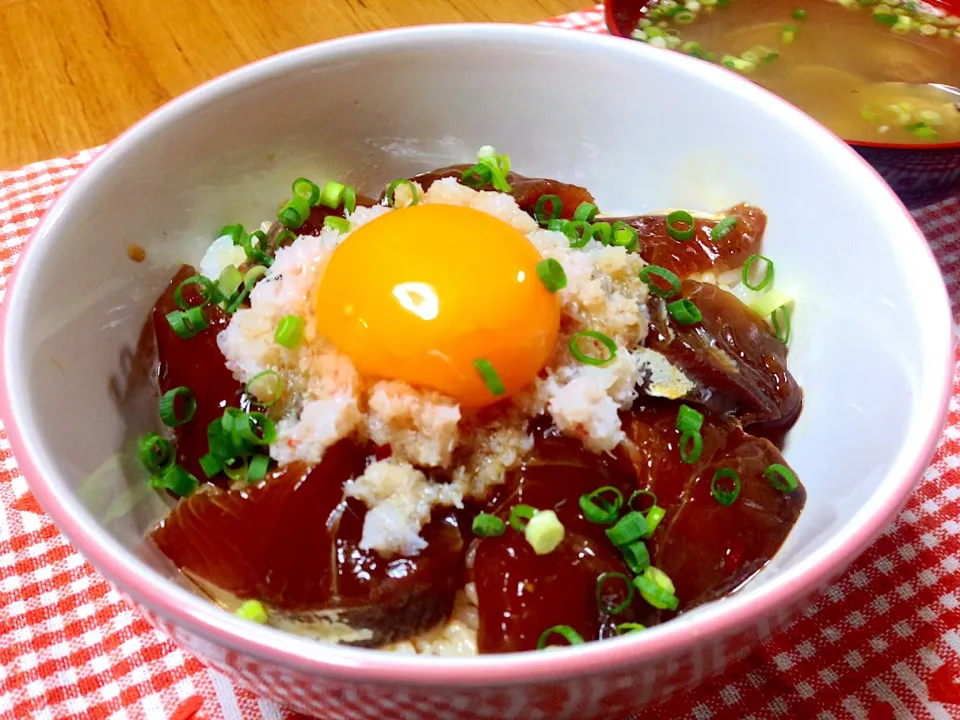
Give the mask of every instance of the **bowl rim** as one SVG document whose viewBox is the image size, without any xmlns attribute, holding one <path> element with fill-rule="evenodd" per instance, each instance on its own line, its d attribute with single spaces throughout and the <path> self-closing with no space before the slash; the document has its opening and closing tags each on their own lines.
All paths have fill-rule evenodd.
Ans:
<svg viewBox="0 0 960 720">
<path fill-rule="evenodd" d="M 914 152 L 920 152 L 932 150 L 960 150 L 960 140 L 952 142 L 918 144 L 904 143 L 890 143 L 852 140 L 840 137 L 844 142 L 855 147 L 861 147 L 875 149 L 902 150 Z M 621 34 L 614 19 L 614 0 L 604 0 L 604 20 L 606 29 L 612 37 L 625 40 L 631 40 L 631 38 Z M 658 49 L 669 50 L 669 48 L 655 48 Z M 802 113 L 807 114 L 802 109 L 798 108 Z M 939 174 L 934 170 L 932 174 Z"/>
<path fill-rule="evenodd" d="M 425 687 L 506 686 L 600 673 L 671 657 L 711 637 L 725 637 L 754 628 L 823 586 L 858 556 L 898 512 L 931 459 L 944 426 L 954 378 L 954 343 L 949 303 L 936 258 L 910 214 L 876 172 L 854 150 L 782 99 L 725 69 L 675 53 L 655 54 L 656 48 L 619 42 L 615 37 L 530 25 L 496 24 L 435 25 L 380 31 L 326 41 L 274 55 L 214 78 L 158 108 L 116 138 L 70 182 L 34 228 L 8 280 L 0 320 L 0 415 L 20 469 L 35 497 L 70 542 L 116 587 L 151 613 L 221 648 L 233 650 L 278 667 L 344 681 Z M 12 375 L 17 356 L 7 338 L 21 291 L 18 279 L 30 265 L 43 236 L 50 237 L 76 186 L 93 183 L 138 142 L 136 136 L 214 100 L 217 96 L 293 67 L 391 47 L 480 40 L 549 43 L 552 49 L 566 47 L 640 57 L 647 64 L 681 65 L 695 75 L 713 76 L 715 83 L 728 84 L 735 95 L 754 95 L 750 102 L 765 104 L 787 116 L 807 134 L 820 135 L 839 157 L 845 153 L 861 167 L 862 180 L 873 178 L 877 193 L 886 193 L 891 208 L 898 209 L 907 223 L 902 242 L 918 245 L 917 273 L 926 279 L 916 291 L 928 297 L 928 326 L 943 325 L 943 336 L 931 332 L 930 367 L 939 370 L 930 383 L 937 410 L 905 436 L 904 447 L 913 438 L 910 456 L 900 455 L 867 504 L 815 552 L 753 592 L 709 604 L 679 618 L 639 634 L 545 653 L 534 652 L 459 658 L 413 656 L 324 644 L 244 621 L 158 574 L 104 531 L 52 471 L 42 472 L 42 453 L 32 453 L 33 439 L 24 435 L 16 422 L 17 378 Z"/>
</svg>

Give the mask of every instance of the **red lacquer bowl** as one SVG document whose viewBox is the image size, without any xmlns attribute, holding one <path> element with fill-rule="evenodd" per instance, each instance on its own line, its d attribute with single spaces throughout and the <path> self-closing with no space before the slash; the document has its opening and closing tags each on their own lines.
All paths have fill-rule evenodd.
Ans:
<svg viewBox="0 0 960 720">
<path fill-rule="evenodd" d="M 960 142 L 915 145 L 891 143 L 844 140 L 869 162 L 892 188 L 909 204 L 918 201 L 926 201 L 960 187 Z M 628 39 L 649 0 L 606 0 L 605 5 L 606 24 L 611 34 Z M 934 1 L 930 3 L 940 7 L 951 14 L 960 16 L 960 0 Z"/>
</svg>

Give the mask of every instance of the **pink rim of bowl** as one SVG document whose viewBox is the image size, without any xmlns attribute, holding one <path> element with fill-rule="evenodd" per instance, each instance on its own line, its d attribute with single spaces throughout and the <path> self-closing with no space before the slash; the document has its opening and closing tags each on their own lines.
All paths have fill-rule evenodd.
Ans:
<svg viewBox="0 0 960 720">
<path fill-rule="evenodd" d="M 160 576 L 132 555 L 103 530 L 55 477 L 45 477 L 31 450 L 33 442 L 18 429 L 11 393 L 18 379 L 9 375 L 8 359 L 14 352 L 4 344 L 0 351 L 0 414 L 20 468 L 36 497 L 71 543 L 126 595 L 162 617 L 223 647 L 241 652 L 268 663 L 311 674 L 350 681 L 429 686 L 466 687 L 508 685 L 563 679 L 642 663 L 696 644 L 699 639 L 736 632 L 776 613 L 822 586 L 849 565 L 880 533 L 901 508 L 932 457 L 944 425 L 954 372 L 953 340 L 944 343 L 939 381 L 938 410 L 916 435 L 912 460 L 903 460 L 886 477 L 884 490 L 870 505 L 859 510 L 840 532 L 776 580 L 750 593 L 701 607 L 687 622 L 673 621 L 639 634 L 551 652 L 485 656 L 459 660 L 401 655 L 322 644 L 245 622 Z M 420 27 L 371 33 L 292 50 L 233 71 L 196 88 L 148 115 L 116 139 L 103 153 L 71 181 L 72 185 L 108 166 L 143 127 L 163 123 L 189 108 L 204 104 L 206 96 L 237 87 L 301 55 L 310 56 L 319 46 L 330 52 L 349 46 L 354 52 L 389 41 L 415 42 L 439 35 L 462 35 L 494 41 L 508 34 L 521 41 L 533 33 L 555 33 L 558 42 L 588 44 L 593 51 L 624 50 L 618 39 L 570 31 L 521 25 L 476 24 Z M 876 192 L 886 192 L 916 233 L 917 252 L 925 252 L 929 270 L 938 274 L 936 261 L 911 216 L 871 167 L 849 148 L 838 141 L 835 151 L 848 153 L 878 180 Z M 28 242 L 7 284 L 6 298 L 0 310 L 0 339 L 5 336 L 22 269 L 35 252 L 36 243 Z M 69 186 L 49 209 L 30 237 L 32 242 L 44 228 L 55 223 L 70 195 Z M 773 94 L 766 92 L 768 102 L 779 104 L 801 124 L 821 132 L 820 127 Z M 946 291 L 934 312 L 943 315 L 944 337 L 952 337 Z M 728 72 L 679 55 L 671 62 L 696 64 L 696 72 Z M 636 53 L 656 52 L 637 43 Z"/>
</svg>

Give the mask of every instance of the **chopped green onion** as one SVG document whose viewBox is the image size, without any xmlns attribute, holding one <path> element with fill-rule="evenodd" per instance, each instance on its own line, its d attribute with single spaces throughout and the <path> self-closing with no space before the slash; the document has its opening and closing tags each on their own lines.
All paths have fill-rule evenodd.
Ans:
<svg viewBox="0 0 960 720">
<path fill-rule="evenodd" d="M 461 178 L 461 183 L 466 186 L 475 189 L 479 189 L 485 186 L 491 182 L 493 176 L 493 172 L 489 166 L 482 164 L 477 164 L 463 171 Z"/>
<path fill-rule="evenodd" d="M 738 72 L 745 73 L 752 72 L 755 67 L 753 63 L 738 57 L 730 55 L 726 55 L 721 59 L 720 64 L 723 66 Z"/>
<path fill-rule="evenodd" d="M 741 277 L 743 284 L 749 289 L 755 291 L 762 291 L 772 283 L 774 278 L 774 263 L 768 258 L 762 255 L 754 254 L 747 258 L 742 268 Z M 754 265 L 759 262 L 763 265 L 764 274 L 762 278 L 759 282 L 755 283 L 751 282 L 751 272 Z"/>
<path fill-rule="evenodd" d="M 404 186 L 408 187 L 411 194 L 411 200 L 409 206 L 414 206 L 418 204 L 420 200 L 416 186 L 410 180 L 404 179 L 393 180 L 387 187 L 386 192 L 387 204 L 392 207 L 396 207 L 395 196 L 397 188 Z"/>
<path fill-rule="evenodd" d="M 475 535 L 482 537 L 498 537 L 503 535 L 506 530 L 506 524 L 499 518 L 494 515 L 486 513 L 480 513 L 474 519 L 472 525 L 472 530 Z"/>
<path fill-rule="evenodd" d="M 237 456 L 228 459 L 222 463 L 223 471 L 228 478 L 233 482 L 246 481 L 249 467 L 247 457 Z"/>
<path fill-rule="evenodd" d="M 634 511 L 630 511 L 625 515 L 612 527 L 606 530 L 606 534 L 612 543 L 619 547 L 626 546 L 649 536 L 649 530 L 645 519 L 642 513 Z"/>
<path fill-rule="evenodd" d="M 239 618 L 260 624 L 264 624 L 268 621 L 268 616 L 265 608 L 261 602 L 256 600 L 247 600 L 236 610 L 235 615 Z"/>
<path fill-rule="evenodd" d="M 897 24 L 898 15 L 888 12 L 875 10 L 873 14 L 873 19 L 876 23 L 890 27 L 891 27 Z"/>
<path fill-rule="evenodd" d="M 346 186 L 333 180 L 327 182 L 323 189 L 319 194 L 317 201 L 310 204 L 321 204 L 336 210 L 340 205 L 341 201 L 346 190 Z"/>
<path fill-rule="evenodd" d="M 791 13 L 791 17 L 796 20 L 805 20 L 807 17 L 807 12 L 802 9 L 796 9 Z"/>
<path fill-rule="evenodd" d="M 491 362 L 482 358 L 478 358 L 473 361 L 473 365 L 491 394 L 495 396 L 501 396 L 506 393 L 506 389 L 503 383 Z"/>
<path fill-rule="evenodd" d="M 273 421 L 263 413 L 257 412 L 250 412 L 239 415 L 234 429 L 243 442 L 255 446 L 265 446 L 274 443 L 277 438 L 277 432 Z"/>
<path fill-rule="evenodd" d="M 305 326 L 305 322 L 303 318 L 295 315 L 287 315 L 281 320 L 276 329 L 275 334 L 275 342 L 280 345 L 289 349 L 294 349 L 301 343 Z"/>
<path fill-rule="evenodd" d="M 221 462 L 211 452 L 199 458 L 199 463 L 204 473 L 207 478 L 212 478 L 218 474 L 223 468 Z"/>
<path fill-rule="evenodd" d="M 598 608 L 606 614 L 615 615 L 623 612 L 631 606 L 635 593 L 635 589 L 629 577 L 623 573 L 611 572 L 605 572 L 598 576 L 596 583 L 596 596 Z M 625 600 L 618 605 L 612 606 L 605 599 L 604 587 L 608 580 L 622 580 L 626 587 L 627 591 L 627 596 Z"/>
<path fill-rule="evenodd" d="M 696 19 L 696 14 L 687 10 L 682 10 L 673 15 L 673 21 L 678 25 L 687 25 L 693 23 Z"/>
<path fill-rule="evenodd" d="M 265 407 L 269 407 L 279 400 L 285 389 L 285 382 L 276 370 L 269 369 L 256 374 L 245 386 L 246 393 L 252 396 L 257 404 Z"/>
<path fill-rule="evenodd" d="M 555 293 L 567 286 L 567 278 L 564 270 L 562 266 L 556 259 L 549 258 L 543 260 L 536 265 L 536 271 L 539 279 L 546 289 L 551 293 Z"/>
<path fill-rule="evenodd" d="M 647 510 L 648 510 L 656 506 L 658 500 L 657 496 L 654 492 L 647 490 L 637 490 L 632 493 L 626 504 L 627 508 L 630 510 L 641 512 L 645 512 L 645 510 L 634 505 L 634 501 L 640 498 L 650 498 L 650 504 Z"/>
<path fill-rule="evenodd" d="M 210 302 L 218 299 L 219 294 L 215 285 L 211 280 L 201 275 L 197 275 L 187 279 L 180 283 L 174 293 L 174 300 L 177 306 L 182 310 L 187 310 L 193 307 L 202 307 Z M 202 301 L 198 305 L 194 305 L 188 302 L 183 296 L 183 292 L 185 288 L 193 284 L 197 284 L 201 286 L 199 293 Z"/>
<path fill-rule="evenodd" d="M 788 344 L 791 333 L 791 321 L 789 309 L 785 306 L 780 306 L 771 313 L 770 318 L 776 336 L 784 345 Z"/>
<path fill-rule="evenodd" d="M 166 319 L 169 325 L 180 338 L 186 340 L 193 337 L 208 327 L 208 323 L 202 307 L 193 307 L 186 311 L 172 311 L 166 315 Z"/>
<path fill-rule="evenodd" d="M 163 470 L 158 474 L 152 476 L 150 480 L 151 486 L 157 489 L 166 489 L 171 491 L 182 497 L 187 497 L 193 493 L 199 485 L 198 479 L 179 465 L 171 465 Z"/>
<path fill-rule="evenodd" d="M 605 486 L 595 490 L 588 494 L 581 495 L 579 499 L 579 505 L 584 516 L 590 522 L 598 524 L 611 524 L 616 520 L 620 509 L 623 504 L 623 497 L 620 491 L 612 486 Z M 613 502 L 608 502 L 602 495 L 612 493 L 614 497 Z"/>
<path fill-rule="evenodd" d="M 151 474 L 160 472 L 170 465 L 174 459 L 173 449 L 169 441 L 156 433 L 148 433 L 139 443 L 139 458 L 144 466 Z"/>
<path fill-rule="evenodd" d="M 678 411 L 676 421 L 676 428 L 682 434 L 691 434 L 700 432 L 704 419 L 704 415 L 696 410 L 686 405 L 681 405 Z"/>
<path fill-rule="evenodd" d="M 304 198 L 311 207 L 317 205 L 321 195 L 320 188 L 309 179 L 301 177 L 294 181 L 292 185 L 292 191 L 294 195 Z"/>
<path fill-rule="evenodd" d="M 786 26 L 781 29 L 781 43 L 786 44 L 791 44 L 794 40 L 797 33 L 797 28 L 794 26 Z"/>
<path fill-rule="evenodd" d="M 675 593 L 675 586 L 671 578 L 664 572 L 658 568 L 651 566 L 644 571 L 644 576 L 651 580 L 659 587 L 671 593 Z"/>
<path fill-rule="evenodd" d="M 652 536 L 656 529 L 665 517 L 667 511 L 663 508 L 655 505 L 646 512 L 645 518 L 647 522 L 651 536 Z"/>
<path fill-rule="evenodd" d="M 647 568 L 642 576 L 634 578 L 633 583 L 647 603 L 656 608 L 666 610 L 676 610 L 679 604 L 678 600 L 674 593 L 661 586 L 648 574 L 653 566 Z"/>
<path fill-rule="evenodd" d="M 638 233 L 636 229 L 622 221 L 616 221 L 613 226 L 613 245 L 623 247 L 630 251 L 636 250 L 638 243 Z"/>
<path fill-rule="evenodd" d="M 287 228 L 282 228 L 275 239 L 275 244 L 278 248 L 290 246 L 297 238 L 297 235 Z"/>
<path fill-rule="evenodd" d="M 645 543 L 641 541 L 636 541 L 619 548 L 626 564 L 631 571 L 636 574 L 642 573 L 646 568 L 650 566 L 650 558 L 649 551 Z"/>
<path fill-rule="evenodd" d="M 546 227 L 550 220 L 554 220 L 559 219 L 562 212 L 562 201 L 557 195 L 549 194 L 541 195 L 535 206 L 534 215 L 539 225 Z M 549 203 L 550 211 L 548 214 L 546 208 Z"/>
<path fill-rule="evenodd" d="M 711 482 L 711 494 L 716 501 L 722 505 L 727 506 L 731 505 L 739 496 L 741 489 L 741 481 L 738 473 L 734 470 L 730 468 L 722 468 L 716 471 Z"/>
<path fill-rule="evenodd" d="M 224 420 L 229 420 L 230 416 L 225 412 L 224 416 L 214 420 L 208 425 L 207 434 L 209 454 L 216 458 L 222 464 L 234 457 L 241 451 L 239 443 L 235 442 L 232 432 L 232 421 L 229 427 L 224 427 Z M 228 410 L 238 410 L 235 408 L 228 408 Z"/>
<path fill-rule="evenodd" d="M 799 482 L 795 473 L 789 468 L 781 464 L 772 464 L 763 471 L 764 476 L 774 488 L 784 493 L 790 493 L 797 489 Z"/>
<path fill-rule="evenodd" d="M 906 131 L 907 130 L 917 137 L 926 140 L 934 141 L 939 138 L 939 132 L 935 129 L 931 127 L 925 122 L 917 122 L 905 126 Z"/>
<path fill-rule="evenodd" d="M 613 241 L 613 231 L 609 222 L 603 221 L 593 222 L 592 225 L 593 236 L 604 246 L 609 246 Z"/>
<path fill-rule="evenodd" d="M 562 233 L 565 225 L 568 221 L 559 218 L 557 219 L 549 219 L 546 228 L 551 231 L 560 232 Z"/>
<path fill-rule="evenodd" d="M 343 218 L 335 216 L 328 216 L 324 218 L 323 226 L 331 228 L 342 234 L 349 233 L 351 226 L 349 221 Z"/>
<path fill-rule="evenodd" d="M 628 622 L 618 624 L 615 629 L 617 635 L 624 635 L 642 631 L 648 629 L 640 623 Z"/>
<path fill-rule="evenodd" d="M 309 216 L 310 212 L 310 207 L 305 198 L 295 195 L 283 206 L 278 214 L 278 218 L 283 225 L 290 229 L 295 229 L 299 228 L 305 223 Z"/>
<path fill-rule="evenodd" d="M 696 228 L 693 216 L 688 212 L 684 210 L 677 210 L 668 214 L 665 219 L 667 230 L 671 238 L 680 242 L 685 242 L 694 238 Z M 685 229 L 680 225 L 686 225 Z"/>
<path fill-rule="evenodd" d="M 576 209 L 573 216 L 573 220 L 577 220 L 587 222 L 592 222 L 599 210 L 597 206 L 591 202 L 583 201 Z"/>
<path fill-rule="evenodd" d="M 511 508 L 509 516 L 509 523 L 512 528 L 519 532 L 524 532 L 529 522 L 536 514 L 537 510 L 531 506 L 524 504 L 519 504 Z"/>
<path fill-rule="evenodd" d="M 683 299 L 672 302 L 667 305 L 667 310 L 676 322 L 683 325 L 692 325 L 702 321 L 702 314 L 694 303 L 688 299 L 684 298 Z"/>
<path fill-rule="evenodd" d="M 197 402 L 191 390 L 183 385 L 166 392 L 160 399 L 159 408 L 161 420 L 167 427 L 176 427 L 182 425 L 191 420 L 197 410 Z M 182 398 L 184 407 L 182 416 L 177 413 L 176 407 L 178 398 Z"/>
<path fill-rule="evenodd" d="M 592 226 L 588 222 L 577 220 L 570 220 L 563 223 L 561 231 L 567 236 L 570 241 L 570 247 L 576 249 L 583 248 L 592 239 L 593 233 Z"/>
<path fill-rule="evenodd" d="M 738 224 L 737 218 L 733 216 L 724 216 L 710 231 L 710 236 L 712 241 L 719 241 L 726 237 Z"/>
<path fill-rule="evenodd" d="M 681 283 L 677 275 L 663 267 L 655 265 L 647 265 L 640 271 L 639 276 L 640 280 L 647 284 L 650 292 L 659 297 L 668 299 L 676 294 L 680 291 Z M 671 286 L 667 289 L 653 278 L 660 278 Z"/>
<path fill-rule="evenodd" d="M 356 209 L 356 192 L 354 187 L 350 186 L 345 186 L 343 193 L 343 203 L 346 214 L 353 214 Z"/>
<path fill-rule="evenodd" d="M 790 306 L 793 302 L 792 297 L 775 289 L 770 289 L 762 294 L 756 295 L 749 298 L 747 304 L 753 312 L 761 317 L 765 318 L 772 314 L 776 309 L 782 306 Z"/>
<path fill-rule="evenodd" d="M 266 475 L 270 462 L 270 456 L 263 454 L 258 454 L 253 456 L 250 461 L 247 476 L 247 483 L 253 483 L 262 480 Z"/>
<path fill-rule="evenodd" d="M 243 225 L 239 224 L 232 224 L 223 227 L 220 231 L 217 237 L 229 236 L 231 239 L 234 245 L 241 245 L 241 239 L 245 232 Z"/>
<path fill-rule="evenodd" d="M 546 648 L 551 636 L 555 634 L 562 636 L 567 642 L 568 645 L 576 645 L 585 643 L 583 639 L 572 627 L 566 625 L 558 625 L 548 629 L 542 633 L 537 643 L 537 649 L 542 650 Z"/>
<path fill-rule="evenodd" d="M 267 269 L 261 265 L 255 265 L 249 269 L 243 277 L 243 287 L 240 292 L 235 295 L 226 308 L 226 312 L 232 314 L 239 308 L 249 295 L 257 281 L 266 275 Z"/>
<path fill-rule="evenodd" d="M 693 57 L 703 59 L 705 56 L 705 50 L 699 43 L 691 41 L 689 42 L 685 42 L 681 47 L 681 51 Z"/>
<path fill-rule="evenodd" d="M 224 298 L 229 298 L 233 296 L 243 281 L 243 275 L 235 265 L 229 265 L 221 271 L 218 281 L 218 287 L 219 291 Z"/>
<path fill-rule="evenodd" d="M 686 433 L 681 436 L 679 445 L 679 449 L 682 462 L 689 464 L 696 462 L 701 457 L 703 443 L 703 439 L 701 433 Z"/>
<path fill-rule="evenodd" d="M 604 334 L 597 331 L 585 330 L 577 333 L 569 340 L 569 348 L 572 355 L 578 360 L 586 364 L 597 366 L 604 366 L 613 361 L 617 354 L 617 347 L 615 342 L 610 338 Z M 579 349 L 579 342 L 581 338 L 589 338 L 599 343 L 605 347 L 609 354 L 607 357 L 595 357 L 587 355 Z"/>
<path fill-rule="evenodd" d="M 563 541 L 565 534 L 565 528 L 558 518 L 554 510 L 537 511 L 527 524 L 524 530 L 525 538 L 537 555 L 545 555 L 554 551 Z"/>
<path fill-rule="evenodd" d="M 483 165 L 489 168 L 491 172 L 491 184 L 495 190 L 503 192 L 510 192 L 512 189 L 505 177 L 509 171 L 510 165 L 510 160 L 508 155 L 478 154 L 478 164 Z"/>
<path fill-rule="evenodd" d="M 241 244 L 248 258 L 253 261 L 269 267 L 273 262 L 273 258 L 261 248 L 267 247 L 267 238 L 264 232 L 258 230 L 248 235 L 244 235 Z M 254 240 L 258 242 L 254 246 Z"/>
</svg>

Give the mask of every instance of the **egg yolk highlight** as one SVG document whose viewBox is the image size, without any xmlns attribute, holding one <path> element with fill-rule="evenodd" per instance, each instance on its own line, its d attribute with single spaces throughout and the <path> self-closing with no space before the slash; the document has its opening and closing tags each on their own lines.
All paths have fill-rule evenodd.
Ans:
<svg viewBox="0 0 960 720">
<path fill-rule="evenodd" d="M 535 267 L 543 258 L 523 233 L 489 214 L 465 207 L 438 204 L 415 206 L 392 211 L 358 228 L 335 249 L 315 291 L 315 308 L 319 332 L 350 358 L 364 377 L 398 380 L 444 393 L 466 407 L 482 407 L 517 392 L 532 381 L 552 355 L 560 328 L 559 299 L 542 286 Z M 505 395 L 494 396 L 473 364 L 478 358 L 488 360 L 504 385 Z"/>
</svg>

